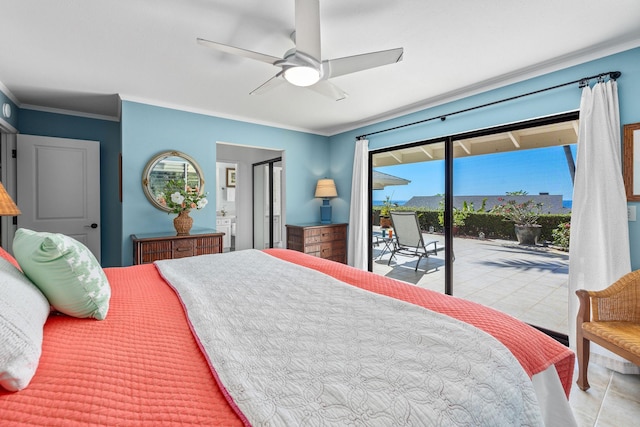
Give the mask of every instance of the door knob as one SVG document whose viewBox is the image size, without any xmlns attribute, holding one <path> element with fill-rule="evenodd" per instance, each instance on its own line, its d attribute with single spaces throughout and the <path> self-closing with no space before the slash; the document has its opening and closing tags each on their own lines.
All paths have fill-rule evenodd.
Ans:
<svg viewBox="0 0 640 427">
<path fill-rule="evenodd" d="M 97 223 L 93 223 L 90 225 L 84 227 L 86 228 L 90 228 L 94 229 L 98 228 L 98 224 Z"/>
</svg>

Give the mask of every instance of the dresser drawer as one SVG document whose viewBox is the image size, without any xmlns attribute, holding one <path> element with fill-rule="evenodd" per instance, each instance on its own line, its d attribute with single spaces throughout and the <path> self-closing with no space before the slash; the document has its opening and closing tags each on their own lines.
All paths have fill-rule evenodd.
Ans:
<svg viewBox="0 0 640 427">
<path fill-rule="evenodd" d="M 157 260 L 170 259 L 172 258 L 173 252 L 171 241 L 150 241 L 148 242 L 140 242 L 140 244 L 135 247 L 134 252 L 134 257 L 135 255 L 134 263 L 137 264 L 151 263 Z"/>
<path fill-rule="evenodd" d="M 330 227 L 332 228 L 323 229 L 321 233 L 320 240 L 322 242 L 344 241 L 346 238 L 346 227 Z"/>
<path fill-rule="evenodd" d="M 196 243 L 195 239 L 183 239 L 179 240 L 173 241 L 173 258 L 178 258 L 189 257 L 194 256 L 195 252 L 195 243 Z"/>
<path fill-rule="evenodd" d="M 346 236 L 346 229 L 343 227 L 319 227 L 317 228 L 308 229 L 304 231 L 305 241 L 308 243 L 327 242 L 340 240 L 344 240 Z"/>
<path fill-rule="evenodd" d="M 346 241 L 337 241 L 332 244 L 323 244 L 321 250 L 321 257 L 327 259 L 337 261 L 342 263 L 346 263 Z"/>
<path fill-rule="evenodd" d="M 219 235 L 214 235 L 216 236 L 199 237 L 194 240 L 194 255 L 212 254 L 221 253 L 223 250 L 223 238 Z"/>
<path fill-rule="evenodd" d="M 325 258 L 337 256 L 342 255 L 346 252 L 346 243 L 343 239 L 342 241 L 336 241 L 329 243 L 325 243 L 321 244 L 321 249 L 322 257 Z"/>
</svg>

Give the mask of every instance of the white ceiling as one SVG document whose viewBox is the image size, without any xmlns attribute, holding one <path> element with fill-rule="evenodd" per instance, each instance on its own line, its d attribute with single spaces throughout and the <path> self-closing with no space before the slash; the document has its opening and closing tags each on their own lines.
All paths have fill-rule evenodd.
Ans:
<svg viewBox="0 0 640 427">
<path fill-rule="evenodd" d="M 394 116 L 631 48 L 640 46 L 640 0 L 395 0 L 320 0 L 322 60 L 399 47 L 405 48 L 402 62 L 335 78 L 330 80 L 350 95 L 346 100 L 333 101 L 309 90 L 284 84 L 263 95 L 248 94 L 280 70 L 268 64 L 217 52 L 195 43 L 199 37 L 279 57 L 294 45 L 288 37 L 294 28 L 294 0 L 0 0 L 0 27 L 5 38 L 0 43 L 0 80 L 21 105 L 80 112 L 105 117 L 119 117 L 118 95 L 125 99 L 326 135 L 345 131 L 387 117 Z"/>
</svg>

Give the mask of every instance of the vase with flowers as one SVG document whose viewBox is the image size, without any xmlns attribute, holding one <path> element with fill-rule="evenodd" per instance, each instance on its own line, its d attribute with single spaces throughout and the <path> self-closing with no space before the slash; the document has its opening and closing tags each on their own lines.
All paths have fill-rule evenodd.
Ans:
<svg viewBox="0 0 640 427">
<path fill-rule="evenodd" d="M 516 236 L 520 245 L 535 245 L 541 233 L 541 226 L 537 223 L 538 219 L 542 213 L 542 203 L 526 198 L 527 192 L 521 191 L 506 194 L 514 198 L 507 199 L 503 198 L 498 198 L 500 204 L 495 206 L 491 211 L 491 213 L 502 215 L 506 221 L 510 221 L 514 223 Z"/>
<path fill-rule="evenodd" d="M 165 186 L 163 191 L 158 198 L 159 203 L 169 208 L 169 213 L 179 214 L 174 220 L 174 226 L 178 236 L 184 235 L 188 235 L 193 224 L 193 218 L 189 217 L 189 212 L 193 209 L 199 210 L 204 208 L 208 202 L 206 194 L 201 194 L 199 188 L 186 185 L 183 180 L 169 180 Z"/>
</svg>

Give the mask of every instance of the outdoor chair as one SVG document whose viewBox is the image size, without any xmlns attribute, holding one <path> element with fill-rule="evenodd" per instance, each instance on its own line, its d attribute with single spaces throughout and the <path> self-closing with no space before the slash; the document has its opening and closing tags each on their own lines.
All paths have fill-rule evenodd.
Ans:
<svg viewBox="0 0 640 427">
<path fill-rule="evenodd" d="M 438 251 L 443 250 L 443 246 L 438 247 L 436 239 L 425 243 L 416 212 L 408 211 L 392 211 L 390 214 L 395 238 L 388 264 L 388 266 L 396 254 L 418 257 L 416 264 L 415 271 L 417 271 L 419 263 L 422 258 L 428 258 L 429 255 L 437 255 Z"/>
</svg>

